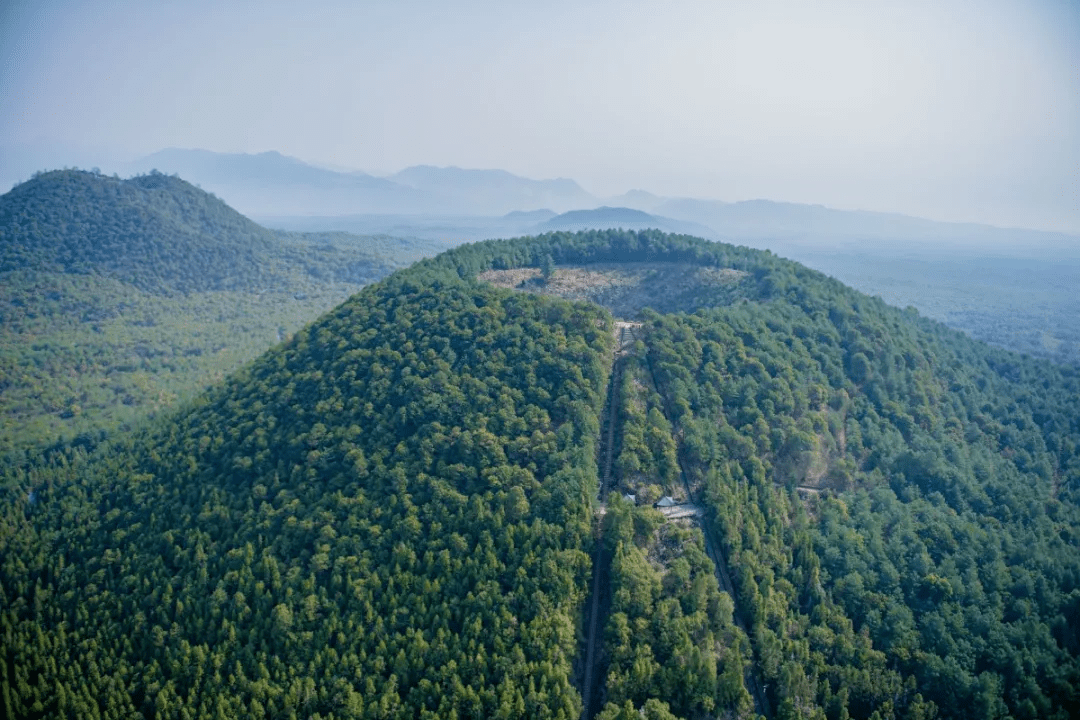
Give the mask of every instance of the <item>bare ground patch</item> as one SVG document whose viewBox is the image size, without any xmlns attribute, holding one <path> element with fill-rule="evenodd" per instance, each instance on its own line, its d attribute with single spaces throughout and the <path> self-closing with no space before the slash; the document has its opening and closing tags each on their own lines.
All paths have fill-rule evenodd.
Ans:
<svg viewBox="0 0 1080 720">
<path fill-rule="evenodd" d="M 659 312 L 693 311 L 701 307 L 725 305 L 747 296 L 749 288 L 748 273 L 728 268 L 710 268 L 684 263 L 617 263 L 557 267 L 551 277 L 544 281 L 539 268 L 518 268 L 507 270 L 488 270 L 477 277 L 496 286 L 578 300 L 591 301 L 607 307 L 617 318 L 636 318 L 643 308 L 649 307 Z"/>
</svg>

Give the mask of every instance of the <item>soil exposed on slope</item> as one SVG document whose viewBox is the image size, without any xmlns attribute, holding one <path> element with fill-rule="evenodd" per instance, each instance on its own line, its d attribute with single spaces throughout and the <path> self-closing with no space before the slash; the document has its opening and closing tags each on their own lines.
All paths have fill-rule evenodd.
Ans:
<svg viewBox="0 0 1080 720">
<path fill-rule="evenodd" d="M 747 272 L 728 268 L 711 268 L 682 263 L 631 263 L 597 264 L 557 267 L 551 277 L 545 281 L 539 268 L 518 268 L 506 270 L 488 270 L 477 277 L 496 286 L 578 300 L 588 300 L 607 307 L 616 318 L 636 318 L 644 307 L 649 307 L 661 313 L 681 311 L 692 312 L 700 307 L 731 303 L 742 296 L 749 277 Z"/>
</svg>

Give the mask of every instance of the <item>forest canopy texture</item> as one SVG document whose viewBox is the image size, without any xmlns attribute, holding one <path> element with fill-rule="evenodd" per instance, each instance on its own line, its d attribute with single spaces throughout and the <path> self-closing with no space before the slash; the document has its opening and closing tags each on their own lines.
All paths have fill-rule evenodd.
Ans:
<svg viewBox="0 0 1080 720">
<path fill-rule="evenodd" d="M 0 456 L 37 445 L 70 442 L 94 443 L 102 434 L 139 425 L 147 416 L 165 413 L 264 352 L 360 289 L 433 249 L 397 239 L 332 233 L 286 233 L 267 230 L 234 211 L 219 199 L 174 176 L 153 173 L 125 180 L 76 169 L 41 173 L 0 197 Z"/>
<path fill-rule="evenodd" d="M 62 448 L 4 470 L 0 550 L 1 702 L 10 717 L 580 717 L 581 673 L 605 401 L 616 405 L 614 485 L 601 526 L 609 564 L 597 717 L 958 718 L 1068 718 L 1080 715 L 1080 378 L 1075 370 L 993 349 L 768 253 L 655 232 L 607 231 L 466 244 L 365 289 L 178 413 L 94 449 Z M 678 263 L 741 271 L 742 284 L 704 288 L 694 314 L 645 311 L 630 350 L 613 362 L 615 319 L 601 306 L 494 287 L 475 278 L 486 270 L 632 261 Z M 655 487 L 701 509 L 695 520 L 677 520 L 620 497 Z"/>
</svg>

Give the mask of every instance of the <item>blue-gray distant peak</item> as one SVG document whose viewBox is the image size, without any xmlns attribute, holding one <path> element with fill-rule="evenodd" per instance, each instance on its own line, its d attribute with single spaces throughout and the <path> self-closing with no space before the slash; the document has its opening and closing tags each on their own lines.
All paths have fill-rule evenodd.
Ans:
<svg viewBox="0 0 1080 720">
<path fill-rule="evenodd" d="M 391 176 L 390 179 L 409 186 L 418 187 L 451 183 L 458 185 L 485 185 L 493 183 L 504 183 L 520 181 L 537 182 L 521 178 L 501 169 L 467 169 L 454 166 L 442 167 L 427 165 L 419 165 L 409 167 Z"/>
<path fill-rule="evenodd" d="M 361 172 L 343 172 L 317 167 L 275 151 L 269 151 L 256 154 L 222 153 L 199 149 L 170 148 L 149 155 L 129 165 L 126 171 L 136 173 L 155 169 L 164 173 L 175 173 L 220 197 L 245 214 L 264 216 L 295 215 L 335 215 L 353 213 L 422 212 L 433 202 L 427 193 Z"/>
<path fill-rule="evenodd" d="M 516 210 L 505 214 L 503 218 L 507 220 L 522 221 L 543 222 L 549 220 L 558 214 L 547 208 L 537 210 L 527 211 Z"/>
<path fill-rule="evenodd" d="M 256 154 L 236 153 L 221 153 L 199 149 L 170 148 L 149 155 L 135 162 L 133 170 L 145 172 L 154 169 L 168 173 L 176 173 L 201 184 L 240 184 L 267 187 L 285 185 L 293 185 L 324 188 L 366 188 L 393 189 L 395 184 L 387 180 L 359 172 L 345 173 L 319 168 L 275 151 L 269 151 Z"/>
<path fill-rule="evenodd" d="M 740 238 L 809 238 L 912 239 L 1003 238 L 1009 235 L 1016 235 L 1018 231 L 973 224 L 945 223 L 892 213 L 840 210 L 817 204 L 802 204 L 759 199 L 729 203 L 713 200 L 674 198 L 661 203 L 655 210 L 663 215 L 706 225 L 725 237 Z"/>
<path fill-rule="evenodd" d="M 501 215 L 514 210 L 530 211 L 549 208 L 559 211 L 595 206 L 597 200 L 573 180 L 564 178 L 537 180 L 521 177 L 503 170 L 489 169 L 469 169 L 421 165 L 407 168 L 387 178 L 402 185 L 440 195 L 450 204 L 445 210 L 480 214 Z"/>
<path fill-rule="evenodd" d="M 607 204 L 613 206 L 631 208 L 651 213 L 668 201 L 668 199 L 640 189 L 633 189 L 623 194 L 609 199 Z"/>
<path fill-rule="evenodd" d="M 589 210 L 580 210 L 570 211 L 551 219 L 548 224 L 555 225 L 570 225 L 583 222 L 623 222 L 636 224 L 653 222 L 657 222 L 659 218 L 642 211 L 624 207 L 615 207 L 604 206 Z"/>
<path fill-rule="evenodd" d="M 571 231 L 598 229 L 620 228 L 630 230 L 658 229 L 667 232 L 686 234 L 713 239 L 716 235 L 709 228 L 698 224 L 654 215 L 630 208 L 603 206 L 595 209 L 570 211 L 550 219 L 538 227 L 540 231 L 560 230 Z"/>
<path fill-rule="evenodd" d="M 453 166 L 441 167 L 426 165 L 420 165 L 407 168 L 387 178 L 402 184 L 418 188 L 451 185 L 475 188 L 496 186 L 501 187 L 536 187 L 557 188 L 561 191 L 587 194 L 575 180 L 564 178 L 537 180 L 522 177 L 500 169 L 470 169 Z"/>
</svg>

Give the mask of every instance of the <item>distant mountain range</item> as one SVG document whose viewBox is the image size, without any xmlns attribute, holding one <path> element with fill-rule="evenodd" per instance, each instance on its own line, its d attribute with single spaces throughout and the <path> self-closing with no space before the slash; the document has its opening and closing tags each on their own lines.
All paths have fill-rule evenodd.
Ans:
<svg viewBox="0 0 1080 720">
<path fill-rule="evenodd" d="M 596 206 L 597 200 L 571 179 L 531 180 L 500 170 L 479 170 L 425 166 L 410 167 L 386 179 L 359 172 L 342 172 L 316 167 L 273 151 L 256 154 L 224 154 L 203 150 L 167 149 L 145 157 L 122 168 L 129 173 L 156 171 L 178 174 L 216 194 L 245 214 L 256 216 L 382 214 L 502 215 L 509 212 L 551 208 L 557 211 Z"/>
<path fill-rule="evenodd" d="M 215 194 L 246 215 L 284 214 L 311 215 L 330 215 L 361 212 L 413 212 L 433 204 L 430 194 L 384 179 L 358 172 L 345 173 L 319 168 L 275 152 L 255 154 L 225 154 L 202 150 L 166 149 L 131 163 L 123 169 L 130 173 L 141 173 L 153 170 L 177 174 Z"/>
<path fill-rule="evenodd" d="M 440 202 L 449 202 L 446 212 L 460 207 L 476 214 L 501 214 L 514 211 L 527 211 L 549 209 L 585 208 L 595 206 L 597 200 L 572 180 L 563 178 L 549 180 L 533 180 L 517 176 L 502 170 L 477 170 L 452 167 L 442 168 L 424 165 L 409 168 L 389 177 L 392 181 L 421 192 L 428 193 Z"/>
<path fill-rule="evenodd" d="M 709 227 L 696 223 L 648 213 L 631 208 L 603 206 L 591 209 L 573 210 L 558 214 L 550 210 L 513 211 L 499 216 L 469 215 L 447 215 L 361 214 L 337 216 L 254 217 L 257 221 L 269 227 L 291 231 L 342 231 L 366 234 L 380 234 L 418 238 L 428 241 L 445 241 L 451 243 L 554 232 L 572 232 L 618 228 L 635 231 L 651 229 L 712 239 L 720 239 L 719 235 Z"/>
<path fill-rule="evenodd" d="M 257 154 L 224 154 L 204 150 L 166 149 L 119 168 L 127 174 L 158 171 L 179 174 L 266 225 L 297 230 L 349 230 L 357 232 L 386 232 L 454 241 L 480 239 L 526 233 L 606 227 L 651 228 L 767 248 L 794 256 L 803 248 L 858 250 L 872 243 L 880 247 L 919 246 L 920 250 L 978 248 L 981 252 L 1002 255 L 1063 254 L 1080 257 L 1080 237 L 1058 233 L 933 221 L 892 213 L 838 210 L 821 206 L 758 199 L 731 203 L 718 200 L 664 197 L 639 189 L 611 198 L 596 198 L 571 179 L 532 180 L 505 171 L 413 166 L 388 177 L 320 168 L 273 151 Z"/>
</svg>

